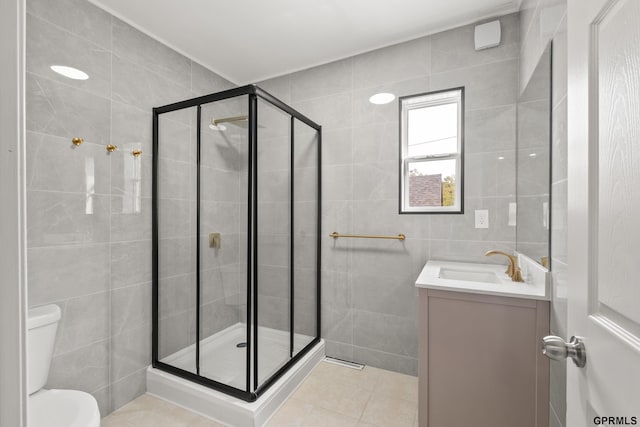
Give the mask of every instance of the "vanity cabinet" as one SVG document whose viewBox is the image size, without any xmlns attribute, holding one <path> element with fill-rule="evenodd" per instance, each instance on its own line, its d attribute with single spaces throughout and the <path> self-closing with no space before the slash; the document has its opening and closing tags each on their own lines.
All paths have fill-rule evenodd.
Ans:
<svg viewBox="0 0 640 427">
<path fill-rule="evenodd" d="M 549 360 L 540 352 L 540 340 L 549 333 L 549 301 L 423 288 L 419 288 L 419 427 L 547 427 L 549 418 Z"/>
</svg>

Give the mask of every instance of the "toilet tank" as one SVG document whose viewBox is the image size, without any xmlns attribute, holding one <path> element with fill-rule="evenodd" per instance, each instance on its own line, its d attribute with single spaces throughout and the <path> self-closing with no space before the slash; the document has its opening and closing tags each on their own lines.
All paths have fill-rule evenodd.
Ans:
<svg viewBox="0 0 640 427">
<path fill-rule="evenodd" d="M 61 309 L 56 305 L 52 304 L 35 308 L 29 310 L 27 321 L 27 371 L 28 393 L 31 394 L 43 388 L 47 381 L 51 359 L 53 351 L 57 327 L 59 321 L 61 317 Z"/>
</svg>

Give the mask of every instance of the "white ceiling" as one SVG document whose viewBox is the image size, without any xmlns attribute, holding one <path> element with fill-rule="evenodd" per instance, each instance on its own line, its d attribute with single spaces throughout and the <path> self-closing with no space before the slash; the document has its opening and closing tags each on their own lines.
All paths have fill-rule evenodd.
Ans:
<svg viewBox="0 0 640 427">
<path fill-rule="evenodd" d="M 318 65 L 476 21 L 485 18 L 517 11 L 521 0 L 225 0 L 89 0 L 95 4 L 192 59 L 237 84 L 251 83 Z"/>
</svg>

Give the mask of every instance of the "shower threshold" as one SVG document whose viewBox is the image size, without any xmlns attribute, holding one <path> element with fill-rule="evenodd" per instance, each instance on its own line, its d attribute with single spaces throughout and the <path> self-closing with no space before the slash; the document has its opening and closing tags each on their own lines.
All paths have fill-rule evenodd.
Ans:
<svg viewBox="0 0 640 427">
<path fill-rule="evenodd" d="M 324 341 L 320 340 L 317 344 L 284 374 L 254 402 L 247 402 L 152 367 L 147 368 L 147 391 L 153 395 L 225 424 L 240 427 L 256 427 L 263 426 L 301 383 L 311 371 L 325 356 Z M 246 348 L 235 347 L 246 337 L 246 325 L 238 323 L 203 340 L 200 346 L 200 374 L 240 389 L 245 387 Z M 288 352 L 288 333 L 270 328 L 259 327 L 258 332 L 260 355 L 258 370 L 261 380 L 274 372 Z M 195 344 L 162 359 L 166 363 L 191 372 L 195 372 Z M 312 338 L 296 334 L 294 340 L 296 349 L 304 347 Z"/>
</svg>

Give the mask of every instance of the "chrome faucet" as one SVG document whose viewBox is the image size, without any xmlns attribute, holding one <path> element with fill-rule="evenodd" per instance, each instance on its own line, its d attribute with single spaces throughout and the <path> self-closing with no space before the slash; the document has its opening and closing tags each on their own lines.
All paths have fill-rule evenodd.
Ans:
<svg viewBox="0 0 640 427">
<path fill-rule="evenodd" d="M 509 262 L 508 268 L 505 273 L 515 282 L 524 282 L 520 268 L 518 264 L 518 259 L 517 257 L 498 250 L 492 250 L 485 253 L 485 256 L 502 255 L 508 258 Z"/>
</svg>

